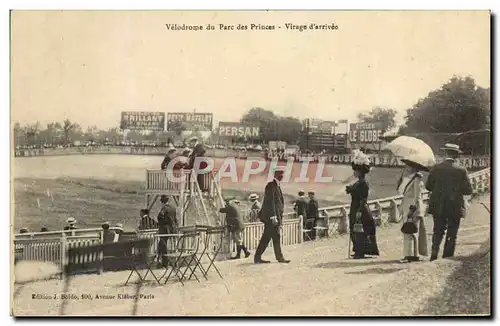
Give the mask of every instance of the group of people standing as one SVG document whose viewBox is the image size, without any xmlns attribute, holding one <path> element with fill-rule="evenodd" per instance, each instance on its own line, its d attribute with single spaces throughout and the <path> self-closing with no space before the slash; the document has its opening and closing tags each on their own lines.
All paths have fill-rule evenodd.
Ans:
<svg viewBox="0 0 500 326">
<path fill-rule="evenodd" d="M 467 171 L 464 167 L 459 165 L 458 160 L 461 151 L 458 145 L 452 144 L 446 144 L 442 149 L 446 156 L 445 160 L 429 169 L 412 162 L 405 162 L 406 165 L 397 184 L 398 191 L 403 197 L 400 213 L 402 217 L 403 251 L 402 263 L 419 261 L 421 256 L 428 256 L 427 230 L 425 218 L 427 214 L 432 215 L 433 223 L 433 231 L 430 261 L 437 260 L 443 238 L 446 234 L 442 258 L 454 257 L 457 235 L 461 219 L 465 216 L 467 203 L 466 196 L 471 195 L 473 191 Z M 351 195 L 351 203 L 349 216 L 350 236 L 353 250 L 352 257 L 356 259 L 360 259 L 366 256 L 379 256 L 379 251 L 376 239 L 376 229 L 373 217 L 367 204 L 369 185 L 365 178 L 370 170 L 370 161 L 366 155 L 359 152 L 353 161 L 352 168 L 357 179 L 355 183 L 346 187 L 346 192 Z M 423 203 L 422 194 L 426 188 L 430 193 L 429 203 L 427 209 Z M 423 181 L 423 172 L 429 172 L 426 182 Z"/>
<path fill-rule="evenodd" d="M 297 216 L 302 216 L 303 220 L 303 228 L 306 229 L 312 230 L 311 235 L 311 239 L 315 240 L 316 236 L 314 227 L 316 227 L 319 216 L 319 206 L 318 202 L 315 197 L 315 192 L 311 190 L 308 193 L 308 197 L 305 196 L 305 192 L 301 189 L 298 193 L 298 197 L 294 203 L 294 209 Z"/>
</svg>

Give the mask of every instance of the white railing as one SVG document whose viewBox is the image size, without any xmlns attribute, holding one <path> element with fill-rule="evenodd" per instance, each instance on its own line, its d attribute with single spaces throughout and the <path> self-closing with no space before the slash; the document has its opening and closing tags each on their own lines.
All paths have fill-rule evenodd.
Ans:
<svg viewBox="0 0 500 326">
<path fill-rule="evenodd" d="M 281 243 L 283 246 L 297 244 L 302 242 L 302 219 L 300 218 L 291 219 L 283 220 L 281 231 Z M 244 243 L 249 250 L 254 250 L 257 248 L 258 244 L 263 232 L 264 228 L 264 224 L 260 222 L 253 222 L 251 223 L 245 223 L 245 228 L 243 234 Z M 230 243 L 231 252 L 234 252 L 236 246 L 231 238 Z M 270 247 L 272 247 L 272 242 L 270 242 Z"/>
<path fill-rule="evenodd" d="M 63 266 L 67 248 L 74 246 L 84 246 L 102 242 L 102 229 L 81 229 L 62 231 L 15 234 L 14 247 L 16 248 L 15 255 L 18 260 L 38 260 L 51 261 Z M 402 201 L 402 195 L 368 201 L 369 206 L 374 216 L 381 224 L 399 221 L 400 209 Z M 328 228 L 329 234 L 346 233 L 348 223 L 349 205 L 338 205 L 320 208 L 320 213 L 323 218 L 321 223 Z M 281 240 L 283 245 L 290 245 L 302 242 L 302 221 L 291 213 L 284 216 Z M 488 168 L 469 174 L 474 193 L 481 193 L 490 191 L 491 169 Z M 245 223 L 244 241 L 249 249 L 254 250 L 257 246 L 263 231 L 263 224 L 259 222 Z M 157 229 L 138 232 L 136 237 L 154 239 Z M 225 252 L 227 254 L 234 251 L 234 246 L 227 233 L 227 242 L 229 246 Z M 153 254 L 157 249 L 157 241 L 152 241 L 150 250 Z M 423 195 L 423 200 L 426 204 L 430 194 L 426 191 Z M 72 236 L 62 237 L 68 233 Z"/>
<path fill-rule="evenodd" d="M 15 256 L 16 260 L 46 261 L 50 261 L 57 265 L 62 269 L 64 265 L 67 250 L 76 247 L 84 247 L 96 244 L 102 243 L 102 240 L 100 236 L 71 236 L 67 237 L 63 236 L 58 238 L 32 239 L 14 239 Z"/>
<path fill-rule="evenodd" d="M 185 188 L 186 183 L 188 183 L 188 176 L 191 171 L 182 169 L 180 170 L 175 170 L 171 171 L 163 170 L 146 170 L 146 192 L 151 193 L 157 192 L 162 194 L 166 194 L 170 193 L 175 194 L 180 194 Z"/>
</svg>

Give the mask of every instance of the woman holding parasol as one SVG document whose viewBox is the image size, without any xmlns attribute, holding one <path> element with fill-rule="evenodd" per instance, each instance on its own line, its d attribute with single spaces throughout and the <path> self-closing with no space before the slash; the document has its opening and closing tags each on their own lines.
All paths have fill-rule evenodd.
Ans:
<svg viewBox="0 0 500 326">
<path fill-rule="evenodd" d="M 428 256 L 427 233 L 425 219 L 425 208 L 422 198 L 422 194 L 425 189 L 422 172 L 428 172 L 430 167 L 435 164 L 435 157 L 431 148 L 425 142 L 412 137 L 402 136 L 397 138 L 388 145 L 388 149 L 395 155 L 399 157 L 405 166 L 397 184 L 397 190 L 403 197 L 402 205 L 400 207 L 400 213 L 402 217 L 402 225 L 401 230 L 403 238 L 403 263 L 419 261 L 421 256 Z"/>
</svg>

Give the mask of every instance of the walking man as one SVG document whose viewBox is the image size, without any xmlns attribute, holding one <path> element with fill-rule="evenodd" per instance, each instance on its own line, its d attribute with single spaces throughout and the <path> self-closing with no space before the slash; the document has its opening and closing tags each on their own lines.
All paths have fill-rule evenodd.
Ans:
<svg viewBox="0 0 500 326">
<path fill-rule="evenodd" d="M 226 213 L 226 223 L 228 227 L 231 234 L 233 240 L 237 245 L 237 252 L 236 256 L 230 259 L 240 259 L 241 255 L 241 251 L 243 250 L 246 258 L 250 257 L 250 253 L 246 247 L 243 243 L 243 232 L 245 225 L 241 216 L 240 211 L 237 205 L 238 202 L 234 200 L 226 199 L 225 203 L 225 207 L 220 209 L 220 213 Z"/>
<path fill-rule="evenodd" d="M 264 230 L 254 257 L 254 263 L 270 263 L 270 261 L 264 260 L 261 258 L 268 245 L 270 240 L 272 239 L 275 256 L 278 262 L 283 263 L 288 263 L 291 261 L 284 258 L 281 248 L 280 233 L 284 209 L 284 201 L 282 192 L 280 186 L 280 181 L 283 179 L 284 169 L 278 166 L 274 172 L 274 179 L 266 185 L 262 208 L 259 215 L 261 220 L 264 224 Z"/>
<path fill-rule="evenodd" d="M 429 214 L 433 214 L 434 226 L 430 261 L 436 260 L 439 252 L 441 242 L 446 231 L 446 236 L 443 251 L 443 258 L 453 257 L 455 252 L 456 240 L 461 218 L 465 215 L 465 207 L 464 196 L 472 194 L 472 188 L 467 171 L 464 167 L 458 166 L 457 160 L 461 152 L 458 145 L 452 144 L 447 144 L 442 149 L 445 153 L 447 157 L 444 161 L 434 166 L 431 170 L 426 183 L 426 187 L 431 193 L 429 201 Z"/>
</svg>

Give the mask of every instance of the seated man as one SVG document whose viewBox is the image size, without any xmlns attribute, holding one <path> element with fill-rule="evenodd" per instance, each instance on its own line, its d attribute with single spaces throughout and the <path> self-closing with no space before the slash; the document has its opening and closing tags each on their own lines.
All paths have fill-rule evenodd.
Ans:
<svg viewBox="0 0 500 326">
<path fill-rule="evenodd" d="M 76 224 L 77 221 L 76 220 L 74 217 L 69 217 L 66 222 L 67 222 L 68 225 L 65 228 L 64 226 L 64 230 L 72 230 L 77 229 Z"/>
<path fill-rule="evenodd" d="M 158 227 L 158 223 L 148 215 L 150 213 L 149 209 L 141 209 L 140 212 L 140 218 L 141 218 L 139 223 L 138 228 L 139 231 L 153 229 L 157 229 Z"/>
<path fill-rule="evenodd" d="M 108 243 L 112 243 L 114 242 L 116 233 L 112 230 L 109 230 L 110 224 L 109 222 L 104 222 L 101 226 L 103 230 L 103 242 L 104 244 Z"/>
</svg>

